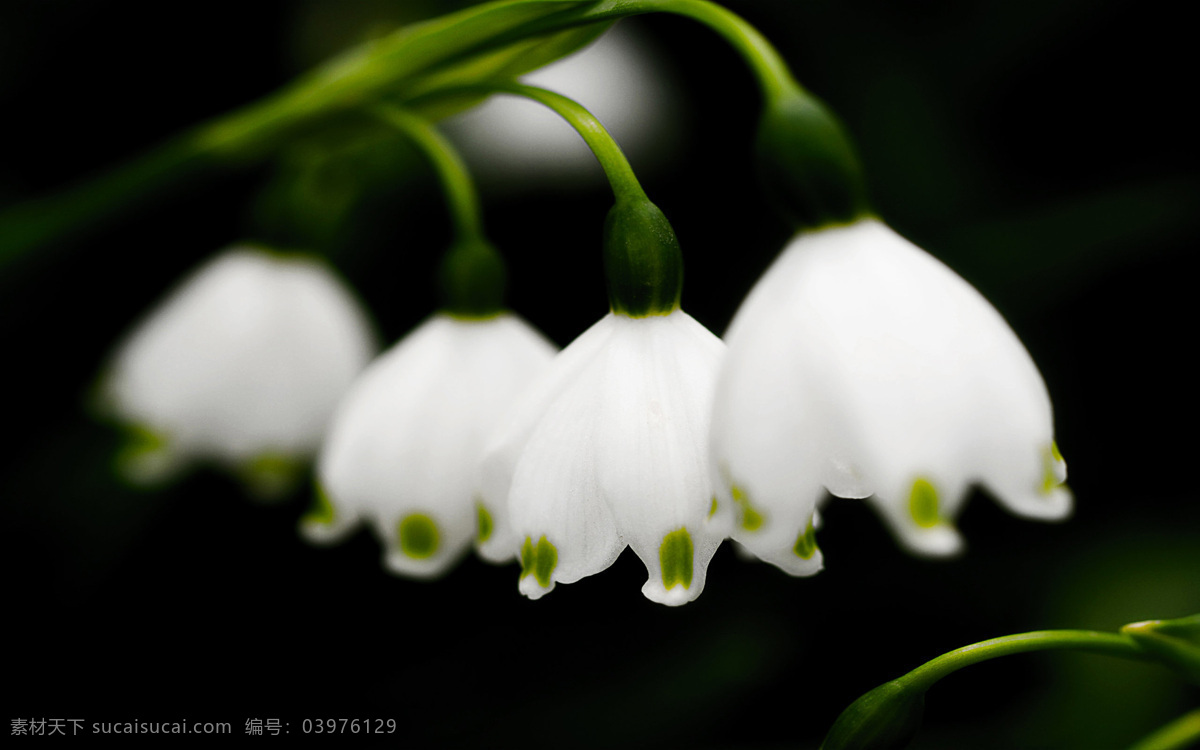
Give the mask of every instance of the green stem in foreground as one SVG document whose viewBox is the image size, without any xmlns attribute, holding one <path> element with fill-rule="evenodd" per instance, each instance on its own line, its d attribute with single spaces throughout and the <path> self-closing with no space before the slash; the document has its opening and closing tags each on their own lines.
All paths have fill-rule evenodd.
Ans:
<svg viewBox="0 0 1200 750">
<path fill-rule="evenodd" d="M 1128 636 L 1101 632 L 1081 630 L 1051 630 L 1016 634 L 992 639 L 957 649 L 932 660 L 896 680 L 906 686 L 923 692 L 940 679 L 960 669 L 981 662 L 1013 654 L 1045 650 L 1068 649 L 1148 661 L 1157 661 Z"/>
<path fill-rule="evenodd" d="M 738 15 L 721 6 L 706 0 L 611 0 L 593 15 L 618 18 L 633 15 L 660 12 L 687 17 L 708 27 L 725 39 L 740 55 L 750 67 L 765 99 L 774 100 L 789 92 L 800 88 L 780 54 L 760 32 Z"/>
</svg>

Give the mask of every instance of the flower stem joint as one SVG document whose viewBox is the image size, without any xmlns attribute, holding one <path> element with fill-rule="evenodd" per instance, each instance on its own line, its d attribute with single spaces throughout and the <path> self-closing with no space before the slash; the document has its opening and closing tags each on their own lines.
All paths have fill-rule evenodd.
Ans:
<svg viewBox="0 0 1200 750">
<path fill-rule="evenodd" d="M 506 269 L 502 257 L 488 241 L 478 236 L 472 236 L 458 240 L 446 253 L 440 267 L 440 280 L 444 310 L 455 317 L 466 319 L 485 319 L 493 317 L 503 312 L 506 281 Z"/>
<path fill-rule="evenodd" d="M 630 317 L 643 317 L 669 314 L 680 307 L 683 271 L 681 250 L 673 229 L 661 210 L 645 197 L 634 199 L 619 199 L 607 216 L 604 228 L 604 260 L 610 306 L 613 312 Z"/>
<path fill-rule="evenodd" d="M 796 88 L 767 101 L 758 129 L 755 153 L 761 177 L 768 193 L 778 209 L 799 228 L 817 228 L 834 224 L 845 224 L 870 214 L 861 169 L 853 147 L 837 119 L 818 99 Z"/>
</svg>

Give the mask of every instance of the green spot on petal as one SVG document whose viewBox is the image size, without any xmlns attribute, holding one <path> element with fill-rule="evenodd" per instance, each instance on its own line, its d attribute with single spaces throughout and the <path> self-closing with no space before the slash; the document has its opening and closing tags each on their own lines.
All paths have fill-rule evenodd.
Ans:
<svg viewBox="0 0 1200 750">
<path fill-rule="evenodd" d="M 910 513 L 915 523 L 922 528 L 933 528 L 941 523 L 938 511 L 938 493 L 932 483 L 925 479 L 919 478 L 914 483 L 910 493 L 909 504 Z"/>
<path fill-rule="evenodd" d="M 693 560 L 694 550 L 692 540 L 686 528 L 681 528 L 665 535 L 660 548 L 660 562 L 664 587 L 669 590 L 676 585 L 681 585 L 685 589 L 689 588 L 693 577 Z"/>
<path fill-rule="evenodd" d="M 737 485 L 731 486 L 731 494 L 734 501 L 741 510 L 742 514 L 741 523 L 743 529 L 747 531 L 754 531 L 760 528 L 763 524 L 765 520 L 763 514 L 753 507 L 752 503 L 747 493 Z"/>
<path fill-rule="evenodd" d="M 815 531 L 811 515 L 805 529 L 799 534 L 793 549 L 794 554 L 798 557 L 805 560 L 811 559 L 818 549 L 815 537 Z"/>
<path fill-rule="evenodd" d="M 439 535 L 436 525 L 431 518 L 423 514 L 410 514 L 400 521 L 398 527 L 398 534 L 401 551 L 407 556 L 414 559 L 424 559 L 430 557 L 436 552 L 439 545 Z"/>
<path fill-rule="evenodd" d="M 1060 462 L 1065 461 L 1056 443 L 1053 440 L 1050 446 L 1050 451 L 1052 456 L 1056 461 Z"/>
<path fill-rule="evenodd" d="M 712 499 L 710 509 L 708 513 L 708 517 L 711 518 L 715 515 L 719 507 L 717 498 L 714 496 Z"/>
<path fill-rule="evenodd" d="M 303 524 L 311 524 L 330 525 L 335 521 L 336 511 L 326 490 L 320 483 L 315 483 L 313 501 L 309 509 L 301 519 Z"/>
<path fill-rule="evenodd" d="M 486 542 L 490 537 L 494 528 L 493 520 L 490 514 L 482 502 L 477 502 L 477 537 L 479 542 Z"/>
<path fill-rule="evenodd" d="M 551 581 L 551 576 L 557 564 L 557 549 L 542 535 L 535 547 L 531 538 L 527 536 L 521 550 L 521 579 L 532 574 L 542 588 L 549 588 Z"/>
</svg>

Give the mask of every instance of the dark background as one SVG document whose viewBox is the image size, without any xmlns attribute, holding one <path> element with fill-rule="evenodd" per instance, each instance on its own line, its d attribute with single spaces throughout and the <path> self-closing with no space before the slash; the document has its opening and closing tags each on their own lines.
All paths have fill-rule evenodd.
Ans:
<svg viewBox="0 0 1200 750">
<path fill-rule="evenodd" d="M 1048 526 L 1012 517 L 979 492 L 959 521 L 970 547 L 960 560 L 931 562 L 906 556 L 860 502 L 832 502 L 820 538 L 827 570 L 799 580 L 721 549 L 711 564 L 705 594 L 680 610 L 653 605 L 639 594 L 645 570 L 630 552 L 607 571 L 531 603 L 517 594 L 515 566 L 492 567 L 471 556 L 434 584 L 384 574 L 375 541 L 364 531 L 332 550 L 308 547 L 294 531 L 308 491 L 272 507 L 250 503 L 231 479 L 203 469 L 160 492 L 128 489 L 110 471 L 120 435 L 88 417 L 83 400 L 114 340 L 181 275 L 221 247 L 248 236 L 326 251 L 362 296 L 388 342 L 410 330 L 437 304 L 427 281 L 448 233 L 439 197 L 422 165 L 400 151 L 403 175 L 347 165 L 283 199 L 289 173 L 259 162 L 209 176 L 0 271 L 0 315 L 7 436 L 0 487 L 5 523 L 8 718 L 231 721 L 239 734 L 248 718 L 282 718 L 296 736 L 303 718 L 396 718 L 405 746 L 696 747 L 815 747 L 839 711 L 862 692 L 954 647 L 1006 633 L 1063 626 L 1111 630 L 1136 619 L 1181 616 L 1200 609 L 1200 513 L 1195 486 L 1195 296 L 1192 258 L 1200 233 L 1200 175 L 1190 101 L 1197 73 L 1191 31 L 1165 2 L 752 0 L 727 4 L 767 32 L 804 83 L 838 112 L 859 145 L 879 214 L 979 287 L 1007 317 L 1041 368 L 1056 408 L 1057 440 L 1068 460 L 1078 508 L 1070 522 Z M 453 8 L 433 2 L 172 3 L 11 0 L 0 6 L 0 205 L 45 194 L 127 160 L 175 132 L 260 97 L 364 29 Z M 748 159 L 758 97 L 741 62 L 708 31 L 680 18 L 640 20 L 670 65 L 689 107 L 673 162 L 641 174 L 647 191 L 673 221 L 688 260 L 684 307 L 717 333 L 789 233 L 764 203 Z M 1200 694 L 1164 669 L 1085 655 L 1018 656 L 965 670 L 932 689 L 919 748 L 1121 748 L 1197 704 Z M 599 261 L 600 226 L 611 197 L 601 183 L 570 187 L 485 185 L 486 226 L 511 263 L 511 305 L 563 346 L 606 311 Z"/>
</svg>

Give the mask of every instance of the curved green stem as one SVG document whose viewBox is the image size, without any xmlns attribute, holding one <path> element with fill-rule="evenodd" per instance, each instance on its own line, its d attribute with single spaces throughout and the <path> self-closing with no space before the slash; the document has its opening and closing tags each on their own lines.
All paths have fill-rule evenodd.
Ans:
<svg viewBox="0 0 1200 750">
<path fill-rule="evenodd" d="M 765 98 L 773 100 L 788 91 L 800 88 L 787 65 L 776 49 L 759 31 L 738 15 L 721 6 L 706 0 L 616 0 L 611 3 L 615 14 L 628 15 L 658 12 L 664 12 L 689 18 L 705 25 L 720 35 L 737 51 L 750 67 Z"/>
<path fill-rule="evenodd" d="M 473 182 L 464 162 L 452 145 L 430 122 L 398 107 L 383 105 L 376 105 L 370 109 L 376 116 L 399 129 L 415 143 L 432 163 L 443 188 L 457 237 L 461 240 L 482 236 L 482 224 L 480 202 Z"/>
<path fill-rule="evenodd" d="M 555 112 L 579 133 L 602 167 L 618 202 L 637 200 L 646 200 L 646 196 L 627 158 L 620 147 L 596 117 L 584 107 L 570 98 L 545 89 L 513 82 L 499 81 L 439 90 L 435 96 L 439 97 L 463 94 L 507 94 L 527 98 L 542 104 Z"/>
<path fill-rule="evenodd" d="M 1185 750 L 1200 743 L 1200 708 L 1190 712 L 1160 728 L 1131 747 L 1130 750 Z"/>
<path fill-rule="evenodd" d="M 897 681 L 923 692 L 940 679 L 960 669 L 983 661 L 1018 653 L 1056 649 L 1069 649 L 1148 661 L 1158 661 L 1128 636 L 1085 630 L 1049 630 L 1009 635 L 966 646 L 947 653 L 932 660 L 901 677 Z"/>
</svg>

